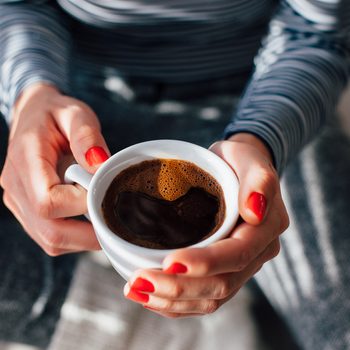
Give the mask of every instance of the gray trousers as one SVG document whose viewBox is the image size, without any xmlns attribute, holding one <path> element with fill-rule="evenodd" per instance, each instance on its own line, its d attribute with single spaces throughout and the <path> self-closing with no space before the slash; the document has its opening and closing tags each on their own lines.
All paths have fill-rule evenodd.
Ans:
<svg viewBox="0 0 350 350">
<path fill-rule="evenodd" d="M 350 142 L 336 116 L 332 123 L 326 126 L 321 135 L 305 148 L 298 157 L 289 166 L 285 172 L 282 181 L 284 199 L 287 205 L 291 223 L 289 228 L 281 237 L 282 248 L 278 257 L 265 265 L 257 277 L 258 282 L 270 301 L 287 322 L 303 349 L 345 350 L 350 348 L 350 223 Z"/>
</svg>

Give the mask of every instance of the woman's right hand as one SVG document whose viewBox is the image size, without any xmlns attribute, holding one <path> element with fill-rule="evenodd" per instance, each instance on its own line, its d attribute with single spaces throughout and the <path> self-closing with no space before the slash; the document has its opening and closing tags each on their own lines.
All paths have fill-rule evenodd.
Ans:
<svg viewBox="0 0 350 350">
<path fill-rule="evenodd" d="M 94 173 L 102 162 L 108 158 L 109 154 L 108 148 L 100 131 L 100 126 L 96 115 L 87 105 L 80 101 L 63 95 L 53 86 L 39 83 L 31 86 L 25 90 L 18 99 L 13 109 L 7 156 L 0 180 L 4 191 L 4 203 L 12 212 L 27 232 L 43 249 L 48 255 L 55 256 L 71 252 L 100 249 L 98 243 L 90 223 L 67 218 L 86 213 L 86 191 L 78 185 L 63 185 L 57 170 L 60 159 L 65 155 L 72 154 L 77 162 L 90 173 Z"/>
</svg>

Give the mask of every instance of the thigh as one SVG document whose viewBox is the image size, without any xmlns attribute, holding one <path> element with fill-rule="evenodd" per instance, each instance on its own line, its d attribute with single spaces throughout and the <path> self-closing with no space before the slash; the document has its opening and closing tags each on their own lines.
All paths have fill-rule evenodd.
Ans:
<svg viewBox="0 0 350 350">
<path fill-rule="evenodd" d="M 74 95 L 92 107 L 101 121 L 103 133 L 112 152 L 116 151 L 139 142 L 156 139 L 178 139 L 195 143 L 207 147 L 213 142 L 221 138 L 225 127 L 231 118 L 238 99 L 234 93 L 228 91 L 208 94 L 207 89 L 203 89 L 203 94 L 198 91 L 193 91 L 194 99 L 189 92 L 184 99 L 183 87 L 173 88 L 171 96 L 167 93 L 166 84 L 163 92 L 156 84 L 146 82 L 134 85 L 121 77 L 114 75 L 103 75 L 100 71 L 96 74 L 87 70 L 81 70 L 74 76 L 73 87 Z"/>
<path fill-rule="evenodd" d="M 283 180 L 283 193 L 291 219 L 291 226 L 281 237 L 282 249 L 280 255 L 270 263 L 266 264 L 261 272 L 257 276 L 257 280 L 273 304 L 286 319 L 304 349 L 335 350 L 350 349 L 350 334 L 349 330 L 350 312 L 350 272 L 349 263 L 350 239 L 349 235 L 350 219 L 349 197 L 350 193 L 350 141 L 335 123 L 326 127 L 324 133 L 304 150 L 285 172 Z"/>
</svg>

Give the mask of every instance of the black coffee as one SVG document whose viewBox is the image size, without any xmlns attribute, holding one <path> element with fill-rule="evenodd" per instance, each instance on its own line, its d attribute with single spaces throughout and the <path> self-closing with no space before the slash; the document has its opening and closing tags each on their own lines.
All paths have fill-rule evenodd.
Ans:
<svg viewBox="0 0 350 350">
<path fill-rule="evenodd" d="M 225 213 L 225 206 L 221 187 L 213 177 L 192 163 L 184 161 L 168 159 L 154 159 L 156 160 L 145 161 L 130 167 L 118 174 L 109 187 L 105 195 L 102 205 L 103 214 L 108 227 L 120 237 L 136 245 L 156 249 L 167 249 L 184 247 L 200 241 L 208 237 L 220 227 L 224 219 Z"/>
</svg>

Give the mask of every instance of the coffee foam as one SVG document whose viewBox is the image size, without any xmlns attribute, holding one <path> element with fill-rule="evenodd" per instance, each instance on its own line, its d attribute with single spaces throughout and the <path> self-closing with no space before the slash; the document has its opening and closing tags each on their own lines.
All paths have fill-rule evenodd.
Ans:
<svg viewBox="0 0 350 350">
<path fill-rule="evenodd" d="M 192 163 L 187 161 L 172 159 L 154 159 L 134 165 L 123 171 L 117 176 L 113 185 L 116 193 L 123 191 L 133 191 L 142 192 L 153 197 L 173 201 L 186 194 L 191 187 L 199 187 L 205 189 L 207 192 L 219 197 L 222 191 L 216 180 L 209 174 Z"/>
</svg>

